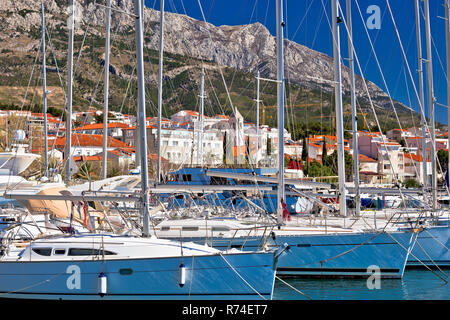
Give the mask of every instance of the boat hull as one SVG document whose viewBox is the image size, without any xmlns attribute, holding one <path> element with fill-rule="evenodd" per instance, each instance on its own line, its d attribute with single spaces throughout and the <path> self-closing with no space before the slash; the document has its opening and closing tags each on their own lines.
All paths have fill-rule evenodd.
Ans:
<svg viewBox="0 0 450 320">
<path fill-rule="evenodd" d="M 430 227 L 423 230 L 418 236 L 417 241 L 409 257 L 406 265 L 408 268 L 421 267 L 450 267 L 450 238 L 449 240 L 450 232 L 450 226 L 440 226 Z"/>
<path fill-rule="evenodd" d="M 287 277 L 350 278 L 369 278 L 375 270 L 381 278 L 402 278 L 408 256 L 409 245 L 413 243 L 417 234 L 407 231 L 403 232 L 380 232 L 372 232 L 340 234 L 282 235 L 268 238 L 267 247 L 274 249 L 286 244 L 290 247 L 279 257 L 277 267 L 277 275 Z M 190 241 L 202 244 L 207 244 L 222 251 L 228 248 L 237 248 L 243 250 L 255 250 L 263 245 L 261 237 L 252 237 L 228 238 L 204 238 L 187 237 L 182 241 Z"/>
<path fill-rule="evenodd" d="M 47 261 L 43 262 L 31 261 L 12 262 L 6 261 L 0 262 L 0 290 L 2 298 L 50 299 L 67 300 L 150 300 L 173 299 L 200 299 L 204 300 L 231 299 L 243 300 L 248 299 L 271 299 L 273 292 L 275 273 L 273 253 L 239 253 L 237 254 L 217 254 L 205 256 L 192 256 L 164 258 L 121 259 L 113 260 Z M 106 277 L 106 294 L 99 294 L 99 276 L 102 272 Z M 180 264 L 185 266 L 185 285 L 180 285 Z"/>
</svg>

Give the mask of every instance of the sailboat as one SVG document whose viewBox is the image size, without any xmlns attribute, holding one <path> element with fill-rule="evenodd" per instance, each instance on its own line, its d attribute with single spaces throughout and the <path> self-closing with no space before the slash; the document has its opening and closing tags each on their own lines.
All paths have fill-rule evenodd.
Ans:
<svg viewBox="0 0 450 320">
<path fill-rule="evenodd" d="M 156 234 L 160 237 L 182 240 L 183 239 L 200 243 L 207 243 L 216 248 L 240 248 L 244 250 L 253 250 L 260 247 L 285 248 L 286 252 L 279 257 L 276 273 L 280 276 L 335 277 L 369 277 L 368 268 L 374 265 L 379 267 L 379 275 L 383 278 L 402 278 L 407 258 L 417 236 L 415 232 L 386 228 L 374 231 L 360 230 L 355 228 L 331 227 L 326 225 L 313 227 L 309 225 L 299 226 L 292 222 L 283 221 L 282 199 L 285 199 L 284 158 L 284 85 L 283 34 L 282 1 L 277 1 L 277 59 L 279 156 L 277 186 L 277 224 L 253 224 L 249 222 L 218 218 L 204 219 L 166 220 L 156 226 Z M 336 92 L 336 105 L 341 107 L 340 65 L 339 37 L 337 31 L 337 0 L 332 0 L 333 28 Z M 340 180 L 340 213 L 345 216 L 345 185 Z M 263 180 L 268 178 L 254 176 L 248 180 Z M 339 166 L 342 179 L 343 177 L 343 167 Z M 341 114 L 342 110 L 337 110 L 337 114 Z M 342 140 L 343 134 L 342 129 L 340 133 Z"/>
<path fill-rule="evenodd" d="M 145 101 L 143 64 L 142 1 L 136 0 L 135 4 L 139 101 L 140 154 L 142 169 L 142 195 L 131 200 L 139 202 L 144 222 L 142 237 L 123 236 L 90 233 L 81 235 L 69 235 L 38 239 L 20 246 L 15 241 L 2 247 L 0 259 L 0 292 L 4 298 L 107 300 L 111 299 L 185 299 L 271 299 L 273 292 L 276 263 L 275 253 L 266 251 L 246 252 L 235 250 L 224 252 L 203 245 L 159 239 L 150 235 L 147 163 L 145 148 L 146 144 L 145 123 Z M 69 195 L 59 199 L 66 200 L 74 199 Z M 53 200 L 56 195 L 50 195 L 46 197 Z"/>
</svg>

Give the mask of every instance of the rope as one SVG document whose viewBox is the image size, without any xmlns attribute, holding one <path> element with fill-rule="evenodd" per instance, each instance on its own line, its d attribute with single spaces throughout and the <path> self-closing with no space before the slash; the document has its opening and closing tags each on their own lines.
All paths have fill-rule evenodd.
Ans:
<svg viewBox="0 0 450 320">
<path fill-rule="evenodd" d="M 445 248 L 445 249 L 450 250 L 449 248 L 438 239 L 431 234 L 428 230 L 423 230 L 426 232 L 435 240 Z"/>
<path fill-rule="evenodd" d="M 408 253 L 411 255 L 418 261 L 426 268 L 430 271 L 437 276 L 447 284 L 448 282 L 439 275 L 436 273 L 430 268 L 425 264 L 411 252 Z M 387 233 L 398 245 L 408 252 L 410 250 L 408 250 L 400 243 L 393 237 L 388 233 Z M 417 241 L 417 236 L 416 239 L 415 241 Z"/>
<path fill-rule="evenodd" d="M 312 298 L 305 294 L 288 283 L 280 278 L 281 277 L 275 276 L 275 278 L 283 283 L 295 291 L 303 295 L 308 298 L 308 299 L 313 300 Z"/>
<path fill-rule="evenodd" d="M 322 264 L 335 259 L 342 256 L 347 254 L 353 251 L 371 241 L 382 234 L 384 232 L 380 232 L 380 233 L 375 234 L 375 236 L 356 246 L 342 253 L 331 258 L 319 261 L 320 264 Z"/>
<path fill-rule="evenodd" d="M 226 259 L 222 254 L 220 251 L 219 254 L 233 271 L 242 279 L 244 283 L 248 285 L 253 291 L 259 295 L 262 299 L 267 300 L 264 296 L 263 296 L 254 288 L 240 275 L 237 271 Z"/>
<path fill-rule="evenodd" d="M 437 268 L 447 279 L 448 277 L 448 275 L 440 268 L 438 264 L 436 264 L 434 260 L 429 255 L 426 251 L 417 240 L 416 243 L 425 254 L 430 260 Z"/>
</svg>

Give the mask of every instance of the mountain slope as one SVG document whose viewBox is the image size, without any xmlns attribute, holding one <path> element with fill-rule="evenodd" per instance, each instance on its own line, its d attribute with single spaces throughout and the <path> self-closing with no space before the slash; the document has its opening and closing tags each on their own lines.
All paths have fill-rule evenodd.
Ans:
<svg viewBox="0 0 450 320">
<path fill-rule="evenodd" d="M 206 89 L 208 97 L 206 113 L 232 113 L 224 85 L 217 66 L 223 66 L 225 80 L 234 104 L 248 120 L 255 121 L 255 74 L 258 69 L 263 77 L 276 78 L 276 48 L 275 39 L 264 26 L 259 23 L 241 26 L 214 26 L 180 14 L 166 13 L 164 52 L 164 115 L 169 116 L 178 110 L 198 108 L 199 81 L 201 63 L 205 65 L 207 73 Z M 27 86 L 28 81 L 35 87 L 40 85 L 40 4 L 31 0 L 2 0 L 0 4 L 0 27 L 3 31 L 0 35 L 0 89 L 12 93 L 7 96 L 0 95 L 0 105 L 21 105 L 24 90 L 13 89 Z M 332 121 L 330 115 L 333 111 L 333 89 L 329 82 L 333 77 L 332 58 L 294 42 L 285 40 L 285 74 L 289 82 L 286 101 L 294 106 L 290 111 L 291 122 Z M 74 88 L 74 108 L 82 110 L 92 106 L 100 109 L 103 98 L 102 70 L 104 59 L 104 30 L 105 8 L 94 4 L 94 0 L 77 0 L 78 12 L 76 22 L 75 51 L 77 65 Z M 134 18 L 113 10 L 112 19 L 111 82 L 110 99 L 111 109 L 134 113 L 136 87 L 134 71 Z M 45 0 L 47 27 L 52 39 L 53 52 L 47 49 L 48 77 L 49 85 L 61 87 L 60 77 L 65 85 L 67 54 L 67 6 L 65 0 Z M 149 114 L 156 115 L 156 80 L 158 64 L 159 30 L 159 11 L 145 8 L 145 66 L 148 79 Z M 368 82 L 369 92 L 376 105 L 380 121 L 388 127 L 398 126 L 391 118 L 392 109 L 387 95 L 373 83 Z M 374 124 L 362 80 L 357 76 L 357 94 L 360 111 L 368 112 L 368 124 Z M 420 122 L 415 113 L 401 103 L 395 102 L 395 106 L 405 126 Z M 261 88 L 264 104 L 270 106 L 276 104 L 276 89 L 274 84 L 266 83 Z M 348 69 L 343 65 L 344 110 L 348 112 L 349 74 Z M 132 0 L 113 0 L 113 6 L 129 13 L 134 12 Z M 265 108 L 266 123 L 274 125 L 276 114 L 274 108 Z M 26 104 L 39 109 L 40 97 L 38 92 L 32 101 L 30 95 Z M 60 93 L 53 103 L 55 107 L 64 108 L 64 95 Z M 37 66 L 30 81 L 30 75 L 37 55 Z M 89 31 L 83 43 L 83 38 L 88 24 Z M 82 43 L 83 47 L 81 58 L 77 60 Z"/>
</svg>

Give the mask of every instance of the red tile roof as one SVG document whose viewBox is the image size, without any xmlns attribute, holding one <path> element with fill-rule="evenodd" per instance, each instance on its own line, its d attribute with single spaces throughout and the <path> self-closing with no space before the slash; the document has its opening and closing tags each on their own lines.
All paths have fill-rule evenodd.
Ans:
<svg viewBox="0 0 450 320">
<path fill-rule="evenodd" d="M 359 154 L 358 157 L 359 161 L 362 162 L 377 162 L 377 160 L 362 154 Z"/>
<path fill-rule="evenodd" d="M 75 131 L 90 130 L 103 129 L 103 123 L 96 123 L 94 124 L 88 124 L 82 127 L 78 127 L 73 130 Z M 116 122 L 112 123 L 108 123 L 108 129 L 115 128 L 127 128 L 129 127 L 127 124 Z"/>
<path fill-rule="evenodd" d="M 72 146 L 78 146 L 87 147 L 91 146 L 102 147 L 103 145 L 103 136 L 99 134 L 82 134 L 74 133 L 71 138 L 71 142 Z M 117 139 L 112 138 L 108 136 L 108 141 L 107 143 L 108 147 L 117 148 L 130 148 L 131 146 Z M 66 137 L 64 137 L 55 139 L 55 147 L 64 147 L 66 144 Z"/>
<path fill-rule="evenodd" d="M 411 153 L 406 153 L 404 154 L 405 158 L 411 159 L 418 162 L 423 162 L 423 157 L 419 155 Z M 431 159 L 427 159 L 427 162 L 431 162 Z"/>
</svg>

